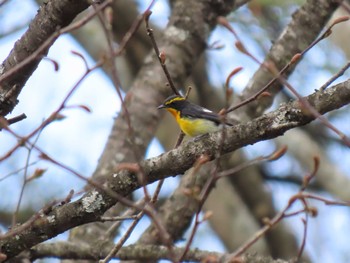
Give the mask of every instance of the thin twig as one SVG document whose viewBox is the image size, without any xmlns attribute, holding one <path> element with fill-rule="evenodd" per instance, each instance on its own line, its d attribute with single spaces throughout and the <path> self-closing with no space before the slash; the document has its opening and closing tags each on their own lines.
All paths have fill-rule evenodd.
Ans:
<svg viewBox="0 0 350 263">
<path fill-rule="evenodd" d="M 17 222 L 17 218 L 19 211 L 20 207 L 24 192 L 25 187 L 28 181 L 27 180 L 29 164 L 30 164 L 30 160 L 32 152 L 41 134 L 42 129 L 37 135 L 32 145 L 29 147 L 28 152 L 25 163 L 25 168 L 23 174 L 23 181 L 21 187 L 20 193 L 17 204 L 16 209 L 13 215 L 12 222 L 12 226 L 16 226 L 15 225 Z"/>
<path fill-rule="evenodd" d="M 323 85 L 318 89 L 321 91 L 323 91 L 329 86 L 337 79 L 344 74 L 346 70 L 350 67 L 350 61 L 346 63 L 345 66 L 344 66 L 334 75 Z"/>
<path fill-rule="evenodd" d="M 23 167 L 11 172 L 4 176 L 0 178 L 0 182 L 10 177 L 11 176 L 16 174 L 24 170 L 25 168 L 26 170 L 26 166 Z M 38 163 L 41 160 L 36 160 L 38 161 L 34 161 L 29 164 L 28 163 L 28 167 L 32 166 Z"/>
<path fill-rule="evenodd" d="M 122 86 L 119 78 L 117 69 L 114 60 L 115 56 L 119 55 L 123 50 L 128 42 L 135 33 L 146 15 L 139 16 L 124 36 L 122 40 L 122 46 L 116 51 L 114 50 L 113 39 L 113 33 L 108 23 L 104 18 L 101 12 L 99 12 L 98 16 L 107 39 L 109 55 L 108 57 L 111 67 L 111 73 L 112 81 L 114 85 L 122 107 L 126 121 L 129 133 L 129 137 L 130 139 L 135 160 L 142 160 L 142 157 L 137 148 L 135 140 L 135 132 L 132 126 L 129 111 L 126 105 L 122 95 L 121 88 Z M 144 172 L 141 166 L 139 164 L 138 178 L 143 189 L 146 200 L 150 200 L 150 195 L 147 186 L 147 180 Z M 149 4 L 149 5 L 144 13 L 148 12 L 154 3 L 154 0 Z"/>
<path fill-rule="evenodd" d="M 132 215 L 128 216 L 112 216 L 110 217 L 106 216 L 100 217 L 99 221 L 102 222 L 107 222 L 114 221 L 112 222 L 119 221 L 132 220 L 137 219 L 137 215 Z"/>
<path fill-rule="evenodd" d="M 136 217 L 132 223 L 127 230 L 119 240 L 117 243 L 104 259 L 100 260 L 99 263 L 106 263 L 113 259 L 113 258 L 116 254 L 122 247 L 126 241 L 130 236 L 136 226 L 139 222 L 142 217 L 143 217 L 144 213 L 144 211 L 141 211 Z"/>
<path fill-rule="evenodd" d="M 306 211 L 305 215 L 305 219 L 303 218 L 302 217 L 302 222 L 304 227 L 303 236 L 302 242 L 299 250 L 298 253 L 297 257 L 295 261 L 296 263 L 300 261 L 302 254 L 305 248 L 307 237 L 308 224 L 309 216 L 309 215 Z"/>
<path fill-rule="evenodd" d="M 313 194 L 307 193 L 301 190 L 297 194 L 293 195 L 289 200 L 285 208 L 280 212 L 272 219 L 267 221 L 265 226 L 255 233 L 248 241 L 238 248 L 235 252 L 230 255 L 230 260 L 233 260 L 242 254 L 258 240 L 269 230 L 278 223 L 284 218 L 304 212 L 307 214 L 311 211 L 307 204 L 306 199 L 314 199 L 322 202 L 327 205 L 341 205 L 350 206 L 350 202 L 335 201 L 331 201 L 319 196 Z M 298 199 L 303 203 L 304 209 L 291 213 L 286 213 Z"/>
<path fill-rule="evenodd" d="M 152 13 L 149 9 L 148 11 L 145 12 L 145 18 L 147 33 L 151 40 L 152 45 L 163 70 L 168 81 L 169 85 L 175 95 L 180 95 L 179 91 L 176 88 L 172 80 L 169 72 L 165 63 L 166 57 L 165 59 L 166 54 L 160 52 L 157 44 L 154 37 L 153 33 L 153 29 L 150 28 L 149 23 L 149 19 Z"/>
<path fill-rule="evenodd" d="M 278 80 L 290 90 L 301 102 L 307 110 L 309 110 L 312 115 L 321 120 L 324 125 L 334 131 L 347 146 L 350 147 L 350 140 L 339 130 L 333 125 L 312 106 L 305 100 L 302 97 L 288 82 L 282 75 L 293 65 L 297 62 L 312 48 L 321 41 L 326 38 L 330 35 L 334 26 L 350 19 L 346 16 L 337 19 L 315 40 L 305 49 L 302 52 L 295 55 L 293 57 L 288 63 L 288 64 L 279 71 L 275 68 L 273 64 L 262 63 L 253 55 L 248 50 L 238 38 L 237 34 L 234 34 L 238 41 L 236 45 L 241 52 L 245 54 L 256 62 L 270 71 L 274 76 L 272 80 L 259 91 L 252 96 L 235 106 L 229 108 L 226 112 L 230 112 L 254 100 L 271 86 L 274 82 Z M 221 23 L 225 26 L 232 32 L 228 23 Z"/>
<path fill-rule="evenodd" d="M 59 30 L 50 37 L 34 52 L 30 55 L 0 76 L 0 83 L 1 83 L 9 77 L 14 74 L 23 67 L 34 60 L 40 57 L 43 52 L 61 35 L 69 32 L 73 30 L 77 29 L 81 27 L 91 20 L 96 14 L 97 11 L 98 13 L 101 9 L 102 10 L 112 3 L 112 0 L 107 0 L 98 6 L 98 7 L 95 11 L 88 14 L 85 17 L 78 21 L 69 25 L 69 26 L 63 28 Z"/>
<path fill-rule="evenodd" d="M 243 42 L 239 39 L 237 34 L 233 30 L 229 23 L 224 20 L 222 21 L 220 20 L 221 24 L 226 27 L 229 31 L 233 33 L 233 34 L 237 40 L 236 46 L 241 52 L 245 54 L 256 62 L 261 66 L 265 67 L 267 69 L 273 74 L 274 74 L 274 78 L 269 81 L 263 88 L 248 98 L 236 105 L 231 107 L 227 111 L 227 113 L 231 112 L 255 100 L 264 92 L 268 90 L 276 81 L 281 79 L 284 73 L 293 65 L 313 47 L 321 41 L 326 38 L 330 35 L 332 31 L 331 31 L 334 26 L 339 23 L 347 21 L 350 18 L 346 17 L 342 17 L 335 20 L 324 32 L 305 49 L 302 52 L 295 55 L 293 57 L 282 69 L 278 71 L 265 63 L 261 63 L 243 44 Z"/>
<path fill-rule="evenodd" d="M 345 144 L 346 146 L 350 147 L 350 139 L 343 133 L 327 120 L 327 118 L 321 114 L 305 99 L 287 82 L 288 81 L 281 77 L 279 77 L 279 80 L 297 97 L 304 108 L 304 109 L 302 107 L 302 110 L 307 110 L 316 118 L 320 120 L 323 124 L 337 134 L 340 138 Z"/>
</svg>

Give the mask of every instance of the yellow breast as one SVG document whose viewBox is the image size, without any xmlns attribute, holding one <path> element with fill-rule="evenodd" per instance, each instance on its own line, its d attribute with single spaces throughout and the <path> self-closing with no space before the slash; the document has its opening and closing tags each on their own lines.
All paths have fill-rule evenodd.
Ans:
<svg viewBox="0 0 350 263">
<path fill-rule="evenodd" d="M 168 111 L 174 116 L 182 131 L 187 135 L 191 137 L 193 137 L 204 134 L 212 132 L 219 130 L 219 126 L 213 122 L 209 120 L 203 119 L 199 119 L 184 117 L 180 118 L 180 112 L 171 108 L 167 108 Z"/>
<path fill-rule="evenodd" d="M 182 131 L 187 135 L 193 137 L 204 134 L 216 131 L 219 129 L 218 124 L 217 126 L 214 122 L 204 119 L 196 119 L 186 118 L 182 118 L 178 120 L 178 122 Z"/>
</svg>

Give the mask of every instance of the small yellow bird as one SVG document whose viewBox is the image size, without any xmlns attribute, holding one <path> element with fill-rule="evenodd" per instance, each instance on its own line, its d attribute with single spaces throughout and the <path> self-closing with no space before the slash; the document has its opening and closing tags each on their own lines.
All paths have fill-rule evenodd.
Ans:
<svg viewBox="0 0 350 263">
<path fill-rule="evenodd" d="M 193 137 L 204 134 L 213 132 L 219 130 L 223 121 L 223 117 L 209 110 L 198 105 L 194 104 L 187 100 L 183 97 L 178 95 L 172 95 L 165 100 L 162 105 L 159 106 L 158 109 L 164 108 L 172 114 L 175 118 L 182 131 L 187 135 Z M 225 122 L 226 125 L 232 126 L 232 124 Z"/>
</svg>

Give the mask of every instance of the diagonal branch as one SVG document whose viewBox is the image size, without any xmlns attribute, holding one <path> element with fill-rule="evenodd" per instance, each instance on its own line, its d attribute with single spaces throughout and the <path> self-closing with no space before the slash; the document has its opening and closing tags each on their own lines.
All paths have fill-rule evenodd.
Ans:
<svg viewBox="0 0 350 263">
<path fill-rule="evenodd" d="M 200 140 L 191 140 L 173 150 L 156 157 L 145 160 L 141 164 L 149 183 L 182 173 L 191 168 L 198 158 L 204 154 L 210 159 L 214 159 L 219 148 L 222 154 L 228 153 L 250 144 L 280 136 L 288 130 L 304 125 L 314 120 L 313 116 L 304 111 L 298 100 L 280 106 L 277 110 L 264 115 L 254 120 L 228 128 L 223 146 L 220 132 L 208 134 Z M 9 235 L 0 242 L 0 249 L 9 259 L 22 251 L 76 226 L 95 221 L 107 210 L 114 205 L 117 201 L 103 191 L 92 189 L 76 202 L 53 208 L 50 213 L 44 214 L 26 229 L 15 235 Z M 323 92 L 318 91 L 305 98 L 316 110 L 322 114 L 339 108 L 350 103 L 350 79 L 330 88 Z M 137 177 L 133 172 L 124 170 L 109 176 L 104 185 L 121 195 L 125 196 L 141 186 L 138 182 Z"/>
<path fill-rule="evenodd" d="M 321 31 L 338 4 L 328 0 L 314 0 L 310 1 L 306 1 L 293 15 L 290 22 L 277 40 L 272 46 L 266 57 L 265 62 L 272 61 L 280 70 L 297 53 L 301 52 L 315 40 Z M 249 172 L 243 171 L 233 177 L 229 178 L 243 199 L 258 222 L 265 217 L 273 217 L 276 213 L 274 209 L 272 200 L 271 193 L 266 191 L 266 187 L 256 167 L 249 167 Z M 190 198 L 183 193 L 181 186 L 175 191 L 173 196 L 167 200 L 160 210 L 160 214 L 170 234 L 175 238 L 179 238 L 183 232 L 179 231 L 188 225 L 187 221 L 192 222 L 191 209 L 195 211 L 188 200 L 182 207 L 178 201 Z M 281 224 L 268 233 L 267 238 L 269 242 L 270 250 L 274 257 L 287 258 L 296 254 L 298 249 L 296 243 L 291 235 L 282 224 Z M 246 90 L 242 97 L 244 99 L 260 90 L 273 76 L 267 71 L 266 66 L 261 66 L 248 85 Z M 247 104 L 240 112 L 239 116 L 241 121 L 247 120 L 247 114 L 251 118 L 258 116 L 270 105 L 273 96 L 269 96 L 262 104 L 260 100 L 252 106 Z M 151 225 L 141 237 L 139 242 L 150 244 L 159 243 L 159 236 L 155 235 L 155 226 Z M 225 207 L 223 197 L 217 194 L 212 194 L 208 197 L 212 200 L 213 207 L 207 208 L 212 211 L 216 209 L 218 203 Z M 225 162 L 223 166 L 231 167 L 243 162 L 243 157 L 238 157 L 236 153 L 229 163 Z M 200 180 L 196 179 L 197 187 L 199 182 L 208 176 L 207 168 L 205 172 L 197 176 Z M 282 85 L 276 82 L 270 95 L 275 95 Z M 288 76 L 295 70 L 293 65 L 283 76 Z M 206 96 L 209 103 L 215 101 L 212 96 Z M 228 234 L 229 238 L 238 240 L 238 235 L 233 236 Z M 220 214 L 219 226 L 223 226 L 222 221 L 222 214 Z M 176 220 L 179 211 L 182 216 L 181 220 Z M 232 205 L 233 201 L 229 199 L 226 205 Z M 183 175 L 182 181 L 187 180 L 187 176 Z M 202 87 L 200 85 L 200 93 L 203 97 Z M 223 233 L 228 233 L 225 225 Z M 322 10 L 322 12 L 314 12 L 315 9 Z M 238 218 L 234 215 L 235 219 L 231 219 L 231 223 Z M 195 196 L 192 201 L 196 204 Z M 227 209 L 229 215 L 231 211 Z M 209 219 L 213 220 L 214 216 Z M 308 19 L 308 23 L 304 22 Z M 263 205 L 264 209 L 260 209 Z"/>
<path fill-rule="evenodd" d="M 23 61 L 31 55 L 48 39 L 58 30 L 70 24 L 77 15 L 90 6 L 89 1 L 85 0 L 78 0 L 74 1 L 66 0 L 51 0 L 41 6 L 36 16 L 30 24 L 28 29 L 22 37 L 15 43 L 14 47 L 4 62 L 0 65 L 0 77 Z M 23 87 L 29 78 L 36 69 L 41 60 L 47 53 L 51 45 L 43 50 L 38 56 L 13 74 L 11 74 L 1 81 L 0 86 L 0 115 L 5 116 L 10 112 L 11 112 L 17 103 L 17 98 Z"/>
<path fill-rule="evenodd" d="M 41 258 L 54 257 L 62 259 L 72 259 L 79 260 L 77 259 L 95 260 L 104 258 L 107 253 L 109 248 L 105 247 L 102 251 L 90 246 L 82 246 L 72 242 L 57 242 L 53 243 L 41 244 L 32 249 L 23 256 L 29 257 L 32 261 Z M 115 257 L 115 259 L 123 259 L 125 260 L 136 259 L 144 261 L 147 260 L 156 260 L 165 259 L 172 260 L 169 256 L 169 249 L 163 246 L 149 245 L 130 245 L 122 248 Z M 185 258 L 186 261 L 199 262 L 224 262 L 227 257 L 228 259 L 228 254 L 221 253 L 202 250 L 194 249 L 188 252 Z M 277 260 L 273 260 L 272 258 L 249 254 L 247 254 L 242 257 L 242 262 L 250 262 L 261 263 L 265 262 L 274 263 L 284 263 L 287 261 Z M 173 252 L 178 256 L 180 256 L 185 248 L 175 247 Z"/>
<path fill-rule="evenodd" d="M 285 67 L 295 55 L 304 51 L 316 38 L 320 33 L 333 13 L 340 4 L 341 1 L 325 0 L 310 0 L 305 2 L 293 15 L 293 19 L 291 21 L 271 47 L 269 52 L 263 63 L 255 73 L 244 90 L 242 96 L 243 99 L 247 99 L 258 91 L 272 80 L 274 79 L 274 75 L 269 71 L 266 65 L 273 65 L 279 70 Z M 262 114 L 272 104 L 274 96 L 280 91 L 283 85 L 277 79 L 269 86 L 268 91 L 272 96 L 264 96 L 253 102 L 238 110 L 242 118 L 242 114 L 250 117 L 256 117 Z M 293 72 L 297 62 L 287 68 L 283 75 L 286 78 Z"/>
<path fill-rule="evenodd" d="M 255 73 L 241 95 L 243 100 L 248 98 L 254 94 L 272 80 L 274 76 L 267 70 L 266 65 L 273 65 L 279 70 L 285 67 L 295 54 L 300 53 L 304 53 L 306 48 L 311 45 L 322 31 L 333 13 L 340 4 L 340 2 L 329 0 L 310 0 L 304 2 L 293 14 L 289 23 L 283 30 L 277 39 L 273 43 L 263 63 Z M 241 172 L 235 176 L 229 178 L 244 201 L 258 222 L 265 217 L 272 218 L 276 213 L 273 203 L 272 193 L 267 191 L 260 174 L 256 167 L 250 167 L 248 171 Z M 295 255 L 298 248 L 296 240 L 290 232 L 285 224 L 280 224 L 268 232 L 265 238 L 268 244 L 272 256 L 278 258 L 289 258 Z M 282 85 L 277 79 L 268 89 L 270 96 L 262 96 L 256 101 L 245 106 L 232 113 L 237 118 L 242 121 L 260 116 L 271 104 L 276 94 L 282 89 Z M 287 80 L 294 70 L 298 63 L 289 67 L 283 75 Z M 229 166 L 232 167 L 243 160 L 235 153 L 235 157 L 231 159 Z M 210 196 L 215 199 L 215 194 Z"/>
</svg>

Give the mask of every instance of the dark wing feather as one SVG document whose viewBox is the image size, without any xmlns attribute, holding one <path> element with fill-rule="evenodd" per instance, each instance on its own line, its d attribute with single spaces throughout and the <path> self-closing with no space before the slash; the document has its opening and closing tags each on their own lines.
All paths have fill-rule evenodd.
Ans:
<svg viewBox="0 0 350 263">
<path fill-rule="evenodd" d="M 217 114 L 195 104 L 192 104 L 191 102 L 191 107 L 184 107 L 181 112 L 181 115 L 185 117 L 196 118 L 201 118 L 210 120 L 216 123 L 216 124 L 220 124 L 221 123 L 220 116 Z"/>
<path fill-rule="evenodd" d="M 207 109 L 192 103 L 188 101 L 185 102 L 191 104 L 191 105 L 189 108 L 188 105 L 182 108 L 181 112 L 181 116 L 187 117 L 190 118 L 198 118 L 210 120 L 214 122 L 219 125 L 222 121 L 221 117 L 218 114 Z M 233 126 L 233 124 L 228 122 L 224 122 L 228 125 L 231 126 Z"/>
</svg>

